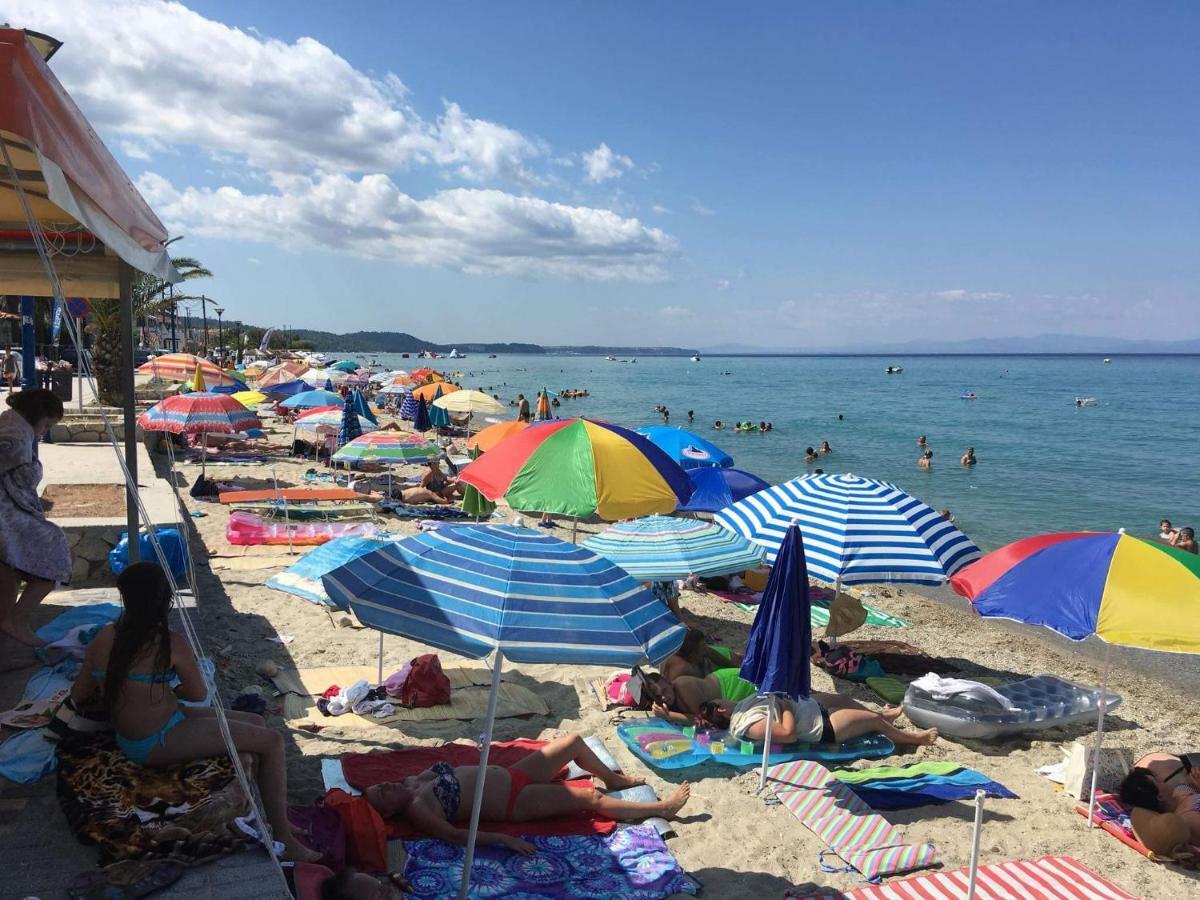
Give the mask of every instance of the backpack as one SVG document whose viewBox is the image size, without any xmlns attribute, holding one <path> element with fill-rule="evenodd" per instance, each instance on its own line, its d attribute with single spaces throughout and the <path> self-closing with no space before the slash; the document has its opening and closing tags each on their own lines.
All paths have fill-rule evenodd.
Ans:
<svg viewBox="0 0 1200 900">
<path fill-rule="evenodd" d="M 411 708 L 449 704 L 451 695 L 451 686 L 448 677 L 444 674 L 438 656 L 434 654 L 425 654 L 411 660 L 411 669 L 400 690 L 399 701 L 401 705 Z"/>
</svg>

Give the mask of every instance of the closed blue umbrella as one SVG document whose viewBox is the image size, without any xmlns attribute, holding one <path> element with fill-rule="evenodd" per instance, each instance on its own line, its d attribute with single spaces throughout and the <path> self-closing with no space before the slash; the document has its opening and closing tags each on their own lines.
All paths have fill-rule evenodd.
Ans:
<svg viewBox="0 0 1200 900">
<path fill-rule="evenodd" d="M 360 424 L 360 419 L 352 399 L 348 396 L 345 401 L 341 424 L 339 428 L 338 439 L 339 446 L 347 444 L 352 440 L 362 435 L 362 428 Z"/>
<path fill-rule="evenodd" d="M 733 465 L 733 458 L 714 444 L 702 437 L 683 428 L 668 426 L 652 426 L 637 430 L 661 449 L 684 469 L 715 466 L 722 467 Z"/>
<path fill-rule="evenodd" d="M 804 544 L 799 526 L 793 524 L 786 531 L 753 622 L 739 675 L 757 686 L 761 694 L 784 694 L 791 698 L 807 697 L 810 692 L 811 610 Z M 768 762 L 773 705 L 769 703 L 759 790 L 764 787 Z"/>
<path fill-rule="evenodd" d="M 470 877 L 502 667 L 505 656 L 519 662 L 597 665 L 627 667 L 646 658 L 659 663 L 682 645 L 685 629 L 668 609 L 622 570 L 592 552 L 537 531 L 509 526 L 472 525 L 447 527 L 415 535 L 361 557 L 324 576 L 323 583 L 333 603 L 347 603 L 363 624 L 469 657 L 483 658 L 494 652 L 491 691 L 463 872 L 463 897 Z"/>
<path fill-rule="evenodd" d="M 604 556 L 640 581 L 660 581 L 686 578 L 691 575 L 712 576 L 744 571 L 760 565 L 764 552 L 762 548 L 715 524 L 692 519 L 656 515 L 616 524 L 584 542 L 584 546 Z"/>
<path fill-rule="evenodd" d="M 422 433 L 428 431 L 433 427 L 430 418 L 427 406 L 423 398 L 418 398 L 418 406 L 413 418 L 413 426 L 415 431 Z"/>
<path fill-rule="evenodd" d="M 736 468 L 708 466 L 686 470 L 694 490 L 690 500 L 679 507 L 680 511 L 715 513 L 754 493 L 769 487 L 769 483 L 755 475 Z"/>
<path fill-rule="evenodd" d="M 333 392 L 335 389 L 331 379 L 327 377 L 325 382 L 322 389 L 329 392 Z"/>
<path fill-rule="evenodd" d="M 262 392 L 275 399 L 290 397 L 313 390 L 312 386 L 306 382 L 301 380 L 295 380 L 278 385 L 262 388 Z"/>
<path fill-rule="evenodd" d="M 352 393 L 353 400 L 356 412 L 361 416 L 374 424 L 378 424 L 378 420 L 361 389 L 356 388 Z"/>
<path fill-rule="evenodd" d="M 249 390 L 248 386 L 243 382 L 235 380 L 232 384 L 224 385 L 218 385 L 208 388 L 209 392 L 220 394 L 232 394 L 247 391 Z"/>
<path fill-rule="evenodd" d="M 450 417 L 448 411 L 442 407 L 435 404 L 430 404 L 427 408 L 431 427 L 435 428 L 450 427 Z"/>
<path fill-rule="evenodd" d="M 414 421 L 419 405 L 419 400 L 410 393 L 406 393 L 400 407 L 400 417 L 405 421 Z"/>
</svg>

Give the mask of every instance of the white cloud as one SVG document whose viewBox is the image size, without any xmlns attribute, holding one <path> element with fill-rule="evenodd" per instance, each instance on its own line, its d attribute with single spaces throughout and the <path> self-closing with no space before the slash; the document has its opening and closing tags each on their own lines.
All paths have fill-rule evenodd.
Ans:
<svg viewBox="0 0 1200 900">
<path fill-rule="evenodd" d="M 584 153 L 582 157 L 588 180 L 594 183 L 599 183 L 606 180 L 620 177 L 634 167 L 633 161 L 629 156 L 615 153 L 606 143 L 602 143 L 592 151 Z"/>
<path fill-rule="evenodd" d="M 721 291 L 725 291 L 729 289 L 731 285 L 730 279 L 721 278 L 716 281 L 716 285 L 717 289 Z"/>
<path fill-rule="evenodd" d="M 668 208 L 660 204 L 655 204 L 650 208 L 653 213 L 661 215 L 670 214 L 671 210 Z"/>
<path fill-rule="evenodd" d="M 691 310 L 685 307 L 679 306 L 665 306 L 659 309 L 659 314 L 666 318 L 677 319 L 686 318 L 691 315 Z"/>
<path fill-rule="evenodd" d="M 1001 292 L 988 292 L 970 291 L 963 289 L 951 289 L 934 292 L 936 298 L 949 301 L 978 300 L 996 300 L 1008 298 L 1008 294 Z"/>
<path fill-rule="evenodd" d="M 152 172 L 139 178 L 138 187 L 170 225 L 203 236 L 265 241 L 276 244 L 342 252 L 364 258 L 452 268 L 467 272 L 545 275 L 598 279 L 658 280 L 665 277 L 664 265 L 676 252 L 676 242 L 664 232 L 604 209 L 571 206 L 486 189 L 450 189 L 420 201 L 401 191 L 387 175 L 377 174 L 355 178 L 340 174 L 305 176 L 274 174 L 274 193 L 245 193 L 233 187 L 180 189 Z"/>
<path fill-rule="evenodd" d="M 716 215 L 716 211 L 704 205 L 698 200 L 693 200 L 689 207 L 693 213 L 703 216 L 712 216 Z"/>
</svg>

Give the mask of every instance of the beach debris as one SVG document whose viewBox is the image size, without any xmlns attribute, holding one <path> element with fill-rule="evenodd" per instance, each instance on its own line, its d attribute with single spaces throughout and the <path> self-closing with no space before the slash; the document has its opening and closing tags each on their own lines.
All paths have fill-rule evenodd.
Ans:
<svg viewBox="0 0 1200 900">
<path fill-rule="evenodd" d="M 273 660 L 262 660 L 257 663 L 256 668 L 257 674 L 267 678 L 275 678 L 279 673 L 279 667 Z"/>
<path fill-rule="evenodd" d="M 285 634 L 280 634 L 273 636 L 269 636 L 266 640 L 283 645 L 291 644 L 295 640 L 294 636 Z"/>
</svg>

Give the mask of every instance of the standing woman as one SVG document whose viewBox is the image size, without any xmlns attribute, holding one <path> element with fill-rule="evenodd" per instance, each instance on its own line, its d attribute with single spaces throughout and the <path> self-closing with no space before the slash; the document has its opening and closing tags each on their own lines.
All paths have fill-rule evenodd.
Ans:
<svg viewBox="0 0 1200 900">
<path fill-rule="evenodd" d="M 36 442 L 64 416 L 63 402 L 49 390 L 31 389 L 9 394 L 7 398 L 9 409 L 0 414 L 0 644 L 7 637 L 34 648 L 45 644 L 31 629 L 29 618 L 33 610 L 50 592 L 57 582 L 66 582 L 71 574 L 72 556 L 62 529 L 46 519 L 38 493 L 43 470 L 35 455 Z"/>
</svg>

